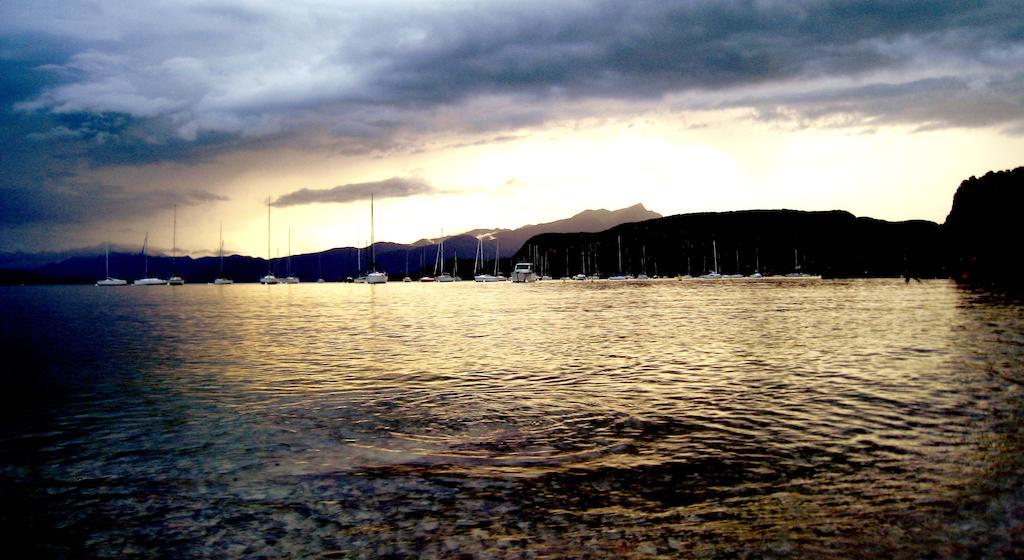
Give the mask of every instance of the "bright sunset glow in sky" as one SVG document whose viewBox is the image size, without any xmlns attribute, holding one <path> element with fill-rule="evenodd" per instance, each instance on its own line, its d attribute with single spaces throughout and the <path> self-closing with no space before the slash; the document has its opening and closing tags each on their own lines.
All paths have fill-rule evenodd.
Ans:
<svg viewBox="0 0 1024 560">
<path fill-rule="evenodd" d="M 619 208 L 639 202 L 662 214 L 761 208 L 840 209 L 881 219 L 943 221 L 961 179 L 1021 165 L 1024 152 L 1024 20 L 1013 2 L 738 2 L 165 2 L 145 8 L 102 2 L 5 2 L 0 8 L 0 125 L 5 146 L 0 165 L 0 251 L 37 251 L 92 246 L 106 241 L 136 250 L 147 230 L 155 247 L 170 249 L 172 206 L 178 205 L 178 246 L 196 256 L 215 250 L 221 220 L 229 250 L 260 256 L 266 253 L 266 197 L 274 198 L 272 243 L 284 253 L 290 226 L 295 253 L 356 244 L 369 239 L 368 191 L 377 196 L 377 240 L 404 242 L 482 227 L 513 227 L 563 218 L 588 208 Z"/>
</svg>

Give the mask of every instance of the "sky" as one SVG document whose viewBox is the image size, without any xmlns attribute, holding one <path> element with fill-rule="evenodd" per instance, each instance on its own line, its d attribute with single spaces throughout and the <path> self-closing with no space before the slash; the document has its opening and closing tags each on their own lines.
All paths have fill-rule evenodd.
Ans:
<svg viewBox="0 0 1024 560">
<path fill-rule="evenodd" d="M 484 1 L 158 1 L 150 2 L 6 0 L 0 5 L 0 251 L 54 251 L 110 243 L 137 250 L 148 232 L 151 246 L 167 251 L 172 247 L 172 216 L 177 206 L 176 250 L 198 256 L 215 252 L 222 223 L 227 251 L 262 256 L 268 252 L 267 201 L 271 202 L 270 250 L 296 253 L 364 243 L 370 238 L 369 195 L 375 195 L 376 239 L 403 242 L 484 227 L 512 227 L 560 219 L 589 208 L 619 208 L 638 203 L 663 214 L 764 208 L 840 210 L 883 219 L 944 221 L 957 185 L 969 176 L 1024 165 L 1024 21 L 1019 2 L 923 1 Z"/>
</svg>

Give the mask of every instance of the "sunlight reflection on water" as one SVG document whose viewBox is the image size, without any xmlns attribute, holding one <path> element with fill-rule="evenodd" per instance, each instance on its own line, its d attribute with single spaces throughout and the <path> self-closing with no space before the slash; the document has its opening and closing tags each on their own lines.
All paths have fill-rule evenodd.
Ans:
<svg viewBox="0 0 1024 560">
<path fill-rule="evenodd" d="M 1013 555 L 1014 529 L 1021 529 L 1021 394 L 1024 318 L 1018 305 L 942 282 L 766 280 L 762 281 L 617 283 L 308 285 L 101 289 L 82 287 L 4 289 L 4 340 L 31 359 L 8 377 L 33 398 L 11 403 L 2 435 L 4 522 L 49 535 L 50 551 L 73 555 L 314 555 L 338 550 L 352 556 L 411 555 L 550 556 L 739 555 Z"/>
</svg>

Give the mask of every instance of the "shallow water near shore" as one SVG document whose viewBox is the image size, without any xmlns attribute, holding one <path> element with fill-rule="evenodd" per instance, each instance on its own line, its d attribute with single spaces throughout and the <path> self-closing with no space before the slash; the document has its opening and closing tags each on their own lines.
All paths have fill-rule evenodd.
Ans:
<svg viewBox="0 0 1024 560">
<path fill-rule="evenodd" d="M 101 288 L 89 286 L 0 288 L 0 320 L 7 367 L 0 432 L 0 523 L 14 547 L 47 557 L 626 557 L 1019 556 L 1024 547 L 1024 309 L 1019 302 L 942 281 L 850 280 L 672 281 L 639 282 L 547 282 L 535 284 L 319 284 Z"/>
</svg>

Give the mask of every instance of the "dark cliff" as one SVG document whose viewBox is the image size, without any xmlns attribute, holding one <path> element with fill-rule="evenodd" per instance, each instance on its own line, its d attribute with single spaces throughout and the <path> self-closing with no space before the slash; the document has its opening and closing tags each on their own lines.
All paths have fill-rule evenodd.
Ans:
<svg viewBox="0 0 1024 560">
<path fill-rule="evenodd" d="M 962 182 L 954 197 L 951 210 L 942 228 L 950 258 L 950 266 L 953 276 L 963 282 L 1021 287 L 1024 270 L 1024 251 L 1022 247 L 1021 225 L 1017 222 L 1024 207 L 1024 166 L 1011 170 L 986 173 L 982 178 L 972 177 Z"/>
<path fill-rule="evenodd" d="M 587 265 L 587 273 L 611 274 L 616 272 L 654 275 L 701 274 L 712 269 L 717 256 L 719 272 L 724 274 L 741 273 L 784 274 L 796 271 L 815 273 L 828 277 L 898 276 L 906 274 L 921 278 L 947 276 L 939 225 L 925 221 L 888 222 L 869 218 L 858 218 L 845 211 L 811 212 L 785 210 L 755 210 L 735 212 L 685 214 L 621 225 L 598 234 L 546 234 L 531 238 L 515 258 L 533 262 L 546 273 L 555 276 L 578 273 Z M 619 269 L 620 242 L 622 265 Z"/>
</svg>

